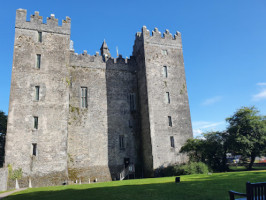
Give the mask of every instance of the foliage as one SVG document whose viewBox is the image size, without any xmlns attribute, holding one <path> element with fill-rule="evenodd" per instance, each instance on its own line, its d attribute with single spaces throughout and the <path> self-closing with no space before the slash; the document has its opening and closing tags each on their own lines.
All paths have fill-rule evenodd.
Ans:
<svg viewBox="0 0 266 200">
<path fill-rule="evenodd" d="M 162 170 L 162 175 L 165 176 L 178 176 L 182 175 L 197 174 L 207 174 L 209 171 L 208 166 L 205 164 L 201 162 L 191 162 L 187 164 L 175 165 L 171 165 L 167 167 Z"/>
<path fill-rule="evenodd" d="M 208 133 L 203 135 L 203 138 L 191 139 L 189 139 L 181 149 L 180 152 L 183 153 L 187 153 L 189 157 L 190 162 L 202 162 L 208 165 L 212 170 L 217 171 L 224 171 L 228 170 L 228 168 L 226 164 L 227 143 L 227 134 L 223 132 L 210 132 Z"/>
<path fill-rule="evenodd" d="M 8 200 L 49 200 L 53 199 L 60 200 L 74 200 L 82 199 L 99 200 L 103 199 L 114 200 L 120 199 L 127 200 L 157 200 L 161 199 L 174 200 L 197 200 L 201 199 L 205 200 L 210 199 L 222 200 L 229 199 L 228 192 L 230 190 L 245 192 L 245 184 L 247 181 L 254 182 L 261 182 L 266 180 L 266 171 L 250 171 L 246 172 L 214 173 L 211 175 L 205 174 L 201 174 L 180 176 L 181 183 L 175 184 L 175 177 L 153 178 L 128 180 L 78 185 L 80 184 L 62 186 L 46 187 L 28 189 L 11 195 L 5 198 Z"/>
<path fill-rule="evenodd" d="M 7 126 L 7 114 L 6 116 L 4 112 L 0 110 L 0 133 L 6 134 Z"/>
<path fill-rule="evenodd" d="M 244 159 L 250 158 L 250 162 L 247 169 L 252 169 L 253 164 L 256 156 L 260 156 L 263 151 L 265 151 L 266 145 L 266 123 L 265 116 L 263 117 L 259 115 L 259 111 L 254 107 L 243 107 L 235 112 L 232 116 L 225 120 L 229 123 L 228 132 L 229 133 L 228 140 L 229 148 L 232 153 L 242 155 Z"/>
<path fill-rule="evenodd" d="M 0 167 L 2 167 L 4 162 L 5 148 L 4 150 L 5 146 L 5 144 L 6 136 L 5 138 L 7 127 L 7 115 L 2 111 L 0 111 Z"/>
<path fill-rule="evenodd" d="M 22 168 L 21 168 L 14 170 L 13 169 L 11 164 L 8 164 L 8 177 L 13 180 L 18 179 L 18 180 L 22 178 Z"/>
</svg>

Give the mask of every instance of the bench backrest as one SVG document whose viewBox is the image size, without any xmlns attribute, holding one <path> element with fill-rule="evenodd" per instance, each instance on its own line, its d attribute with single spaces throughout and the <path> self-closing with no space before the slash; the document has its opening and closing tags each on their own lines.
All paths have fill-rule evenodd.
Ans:
<svg viewBox="0 0 266 200">
<path fill-rule="evenodd" d="M 266 200 L 266 182 L 257 183 L 253 183 L 247 182 L 246 184 L 247 200 Z"/>
</svg>

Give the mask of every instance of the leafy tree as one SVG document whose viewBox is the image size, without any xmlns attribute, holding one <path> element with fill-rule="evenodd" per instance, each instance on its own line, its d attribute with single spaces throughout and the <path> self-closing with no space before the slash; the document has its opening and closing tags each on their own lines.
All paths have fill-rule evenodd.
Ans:
<svg viewBox="0 0 266 200">
<path fill-rule="evenodd" d="M 229 123 L 228 130 L 228 142 L 230 150 L 232 153 L 241 155 L 245 158 L 250 158 L 250 162 L 248 168 L 248 169 L 252 169 L 253 164 L 256 156 L 260 156 L 263 151 L 265 151 L 266 143 L 266 123 L 265 116 L 263 117 L 259 115 L 259 111 L 254 107 L 243 107 L 235 112 L 232 116 L 225 120 Z"/>
<path fill-rule="evenodd" d="M 227 140 L 227 134 L 223 132 L 212 132 L 204 134 L 202 139 L 189 139 L 186 143 L 181 149 L 180 152 L 183 153 L 187 153 L 189 157 L 190 162 L 202 162 L 206 163 L 209 167 L 215 171 L 226 171 L 228 168 L 226 164 L 227 163 L 226 156 L 227 151 L 228 147 Z"/>
<path fill-rule="evenodd" d="M 4 152 L 5 142 L 5 138 L 7 127 L 7 117 L 3 111 L 0 111 L 0 167 L 2 167 L 4 162 L 4 158 L 5 150 Z"/>
<path fill-rule="evenodd" d="M 6 116 L 4 112 L 0 110 L 0 133 L 6 134 L 7 126 L 7 114 Z"/>
</svg>

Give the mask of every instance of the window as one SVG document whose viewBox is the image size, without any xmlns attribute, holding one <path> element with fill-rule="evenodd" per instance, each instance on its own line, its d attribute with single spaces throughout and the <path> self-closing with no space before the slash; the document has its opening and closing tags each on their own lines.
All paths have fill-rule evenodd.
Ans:
<svg viewBox="0 0 266 200">
<path fill-rule="evenodd" d="M 38 101 L 39 101 L 39 93 L 40 87 L 39 86 L 35 86 L 35 100 Z"/>
<path fill-rule="evenodd" d="M 132 124 L 131 120 L 129 120 L 129 128 L 132 128 L 133 127 Z"/>
<path fill-rule="evenodd" d="M 125 149 L 124 141 L 124 137 L 125 136 L 121 135 L 119 137 L 119 145 L 120 149 Z"/>
<path fill-rule="evenodd" d="M 87 108 L 87 87 L 81 87 L 81 107 L 83 108 Z"/>
<path fill-rule="evenodd" d="M 136 109 L 136 97 L 135 93 L 131 93 L 130 96 L 130 109 L 131 111 L 135 111 Z"/>
<path fill-rule="evenodd" d="M 34 116 L 34 128 L 37 129 L 38 129 L 38 117 L 36 116 Z"/>
<path fill-rule="evenodd" d="M 172 136 L 170 136 L 170 141 L 171 147 L 175 148 L 173 147 L 175 147 L 174 141 L 174 137 Z"/>
<path fill-rule="evenodd" d="M 165 102 L 169 104 L 170 104 L 170 94 L 171 93 L 167 92 L 165 94 Z"/>
<path fill-rule="evenodd" d="M 37 59 L 36 68 L 40 69 L 41 61 L 41 55 L 39 54 L 35 55 L 37 56 Z"/>
<path fill-rule="evenodd" d="M 171 128 L 172 126 L 172 120 L 171 116 L 168 116 L 168 123 Z"/>
<path fill-rule="evenodd" d="M 167 55 L 168 54 L 167 50 L 161 50 L 162 55 Z"/>
<path fill-rule="evenodd" d="M 37 143 L 32 143 L 32 155 L 35 156 L 37 155 Z"/>
<path fill-rule="evenodd" d="M 164 78 L 167 78 L 168 76 L 167 66 L 164 66 L 163 69 L 163 74 Z"/>
<path fill-rule="evenodd" d="M 42 32 L 38 32 L 38 42 L 42 42 Z"/>
</svg>

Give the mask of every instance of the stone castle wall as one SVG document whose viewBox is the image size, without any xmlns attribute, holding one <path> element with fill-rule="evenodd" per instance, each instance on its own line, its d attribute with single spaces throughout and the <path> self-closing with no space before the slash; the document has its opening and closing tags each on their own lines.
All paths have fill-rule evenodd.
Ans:
<svg viewBox="0 0 266 200">
<path fill-rule="evenodd" d="M 143 26 L 142 38 L 143 36 L 145 56 L 146 82 L 149 110 L 150 132 L 153 160 L 153 170 L 171 164 L 186 162 L 186 157 L 178 152 L 187 139 L 192 137 L 191 123 L 187 92 L 183 58 L 182 46 L 180 33 L 178 33 L 173 37 L 167 29 L 163 35 L 155 28 L 150 36 L 150 32 Z M 173 137 L 173 146 L 171 146 L 171 137 Z M 169 117 L 171 117 L 171 125 L 169 125 Z M 164 67 L 166 67 L 167 72 L 165 73 Z"/>
<path fill-rule="evenodd" d="M 148 177 L 154 176 L 154 170 L 162 166 L 185 161 L 186 157 L 178 153 L 180 148 L 192 134 L 183 60 L 181 38 L 179 32 L 173 37 L 167 30 L 163 38 L 156 28 L 152 35 L 144 26 L 141 33 L 137 33 L 132 56 L 125 59 L 120 56 L 116 58 L 111 58 L 106 42 L 102 45 L 101 54 L 89 55 L 85 51 L 81 54 L 77 54 L 70 47 L 70 17 L 63 21 L 62 26 L 58 26 L 58 21 L 52 14 L 44 25 L 38 12 L 31 16 L 30 22 L 26 22 L 26 10 L 17 10 L 13 64 L 6 148 L 5 166 L 11 164 L 14 169 L 22 168 L 23 172 L 22 185 L 27 186 L 30 177 L 34 186 L 58 185 L 68 180 L 72 181 L 79 180 L 83 182 L 96 181 L 105 181 L 117 179 L 126 162 L 132 163 Z M 87 89 L 86 106 L 82 106 L 82 87 Z M 165 103 L 165 92 L 170 92 L 171 103 Z M 163 74 L 163 66 L 167 66 L 169 76 L 165 78 Z M 41 55 L 41 63 L 40 68 L 36 67 L 37 63 L 37 55 Z M 36 86 L 39 86 L 39 99 L 36 101 Z M 168 116 L 172 117 L 172 127 L 168 127 Z M 33 155 L 33 144 L 37 144 L 37 153 Z M 36 115 L 38 119 L 38 128 L 35 127 L 34 122 Z M 171 147 L 170 137 L 174 137 L 174 147 Z M 41 31 L 42 40 L 37 39 Z M 13 187 L 10 181 L 9 188 Z"/>
</svg>

